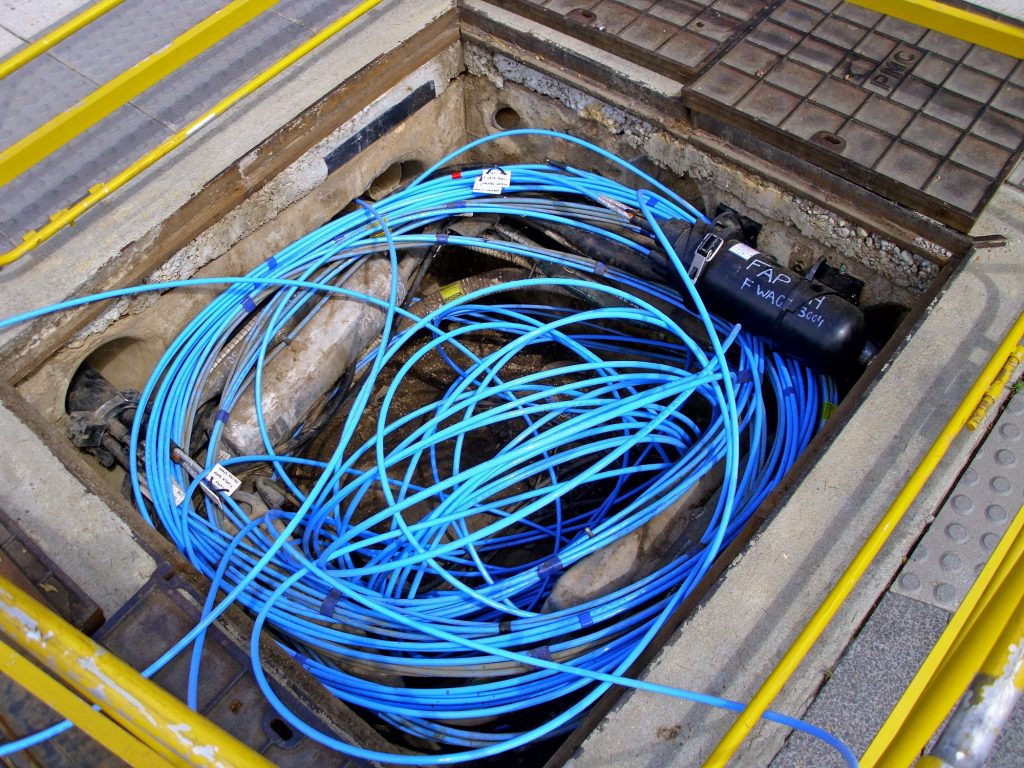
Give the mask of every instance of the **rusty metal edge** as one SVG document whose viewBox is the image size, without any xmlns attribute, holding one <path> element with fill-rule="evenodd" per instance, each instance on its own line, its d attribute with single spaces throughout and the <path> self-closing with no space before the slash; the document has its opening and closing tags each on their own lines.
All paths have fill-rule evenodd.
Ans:
<svg viewBox="0 0 1024 768">
<path fill-rule="evenodd" d="M 709 56 L 698 69 L 686 66 L 639 46 L 624 40 L 610 40 L 608 35 L 583 25 L 571 22 L 563 15 L 540 7 L 525 0 L 483 0 L 490 4 L 503 9 L 512 11 L 532 20 L 587 43 L 600 47 L 614 54 L 673 78 L 682 78 L 686 81 L 695 79 L 703 68 L 714 56 Z"/>
</svg>

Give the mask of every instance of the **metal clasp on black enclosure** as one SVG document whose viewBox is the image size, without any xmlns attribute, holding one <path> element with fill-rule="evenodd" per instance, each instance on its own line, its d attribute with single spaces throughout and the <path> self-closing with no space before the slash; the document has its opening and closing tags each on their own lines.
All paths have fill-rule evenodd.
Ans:
<svg viewBox="0 0 1024 768">
<path fill-rule="evenodd" d="M 696 284 L 706 266 L 715 256 L 724 244 L 724 240 L 719 236 L 709 231 L 701 241 L 695 250 L 688 271 L 688 275 Z"/>
</svg>

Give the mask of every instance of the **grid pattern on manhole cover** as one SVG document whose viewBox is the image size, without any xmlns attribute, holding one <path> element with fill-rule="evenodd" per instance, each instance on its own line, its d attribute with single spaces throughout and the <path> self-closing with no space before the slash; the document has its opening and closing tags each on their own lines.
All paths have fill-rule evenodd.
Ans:
<svg viewBox="0 0 1024 768">
<path fill-rule="evenodd" d="M 800 149 L 813 161 L 958 228 L 967 229 L 1000 182 L 1012 170 L 1024 147 L 1024 62 L 839 0 L 785 0 L 746 33 L 690 87 L 698 111 L 709 102 L 724 108 L 725 119 L 744 124 L 760 137 Z"/>
<path fill-rule="evenodd" d="M 753 0 L 502 0 L 488 0 L 493 3 L 513 10 L 628 59 L 636 61 L 666 74 L 685 80 L 741 36 L 773 3 Z"/>
</svg>

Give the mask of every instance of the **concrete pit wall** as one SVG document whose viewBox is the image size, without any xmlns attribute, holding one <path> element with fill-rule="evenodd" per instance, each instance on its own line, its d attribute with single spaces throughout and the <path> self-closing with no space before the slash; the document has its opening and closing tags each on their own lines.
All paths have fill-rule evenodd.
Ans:
<svg viewBox="0 0 1024 768">
<path fill-rule="evenodd" d="M 643 162 L 699 205 L 727 204 L 763 223 L 760 249 L 783 262 L 804 269 L 823 255 L 866 282 L 864 300 L 867 305 L 893 305 L 908 313 L 922 310 L 948 272 L 941 266 L 960 255 L 924 239 L 909 244 L 904 233 L 873 231 L 746 166 L 703 148 L 686 126 L 676 120 L 658 123 L 543 72 L 480 46 L 455 44 L 411 72 L 201 233 L 140 277 L 153 281 L 244 273 L 285 245 L 327 221 L 374 184 L 391 185 L 405 163 L 406 172 L 430 164 L 465 141 L 508 127 L 540 127 L 574 133 L 627 158 Z M 72 376 L 85 360 L 96 363 L 121 387 L 142 387 L 151 364 L 212 293 L 198 288 L 116 302 L 53 347 L 55 351 L 18 364 L 17 392 L 53 441 L 63 428 L 65 394 Z M 477 154 L 477 159 L 495 163 L 536 162 L 547 157 L 592 168 L 593 158 L 581 150 L 537 138 L 495 141 Z M 106 487 L 102 494 L 118 527 L 125 521 L 140 539 L 152 536 L 118 497 L 120 477 L 93 466 L 88 484 Z M 332 154 L 343 147 L 356 148 L 365 146 L 332 168 Z M 65 441 L 56 454 L 66 456 L 76 450 Z M 69 461 L 78 475 L 89 462 Z M 243 170 L 255 158 L 246 155 L 236 165 Z M 103 588 L 103 595 L 122 594 L 125 590 Z M 824 451 L 825 441 L 814 444 L 817 451 Z"/>
</svg>

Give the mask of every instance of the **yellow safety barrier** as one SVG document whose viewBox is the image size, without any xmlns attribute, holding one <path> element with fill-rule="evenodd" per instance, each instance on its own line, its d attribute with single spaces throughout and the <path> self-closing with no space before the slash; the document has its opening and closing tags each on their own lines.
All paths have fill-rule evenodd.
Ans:
<svg viewBox="0 0 1024 768">
<path fill-rule="evenodd" d="M 280 0 L 235 0 L 197 24 L 164 47 L 92 92 L 78 103 L 50 120 L 0 153 L 0 186 L 6 184 L 147 89 L 250 21 Z"/>
<path fill-rule="evenodd" d="M 1012 571 L 1024 558 L 1024 507 L 1022 507 L 960 605 L 901 697 L 861 758 L 861 768 L 894 765 L 909 765 L 921 751 L 963 690 L 966 680 L 951 681 L 946 663 L 954 654 L 963 651 L 960 642 L 989 608 L 993 596 L 1009 579 L 1012 584 Z M 973 655 L 962 659 L 976 662 L 981 656 Z M 944 677 L 946 682 L 934 683 Z"/>
<path fill-rule="evenodd" d="M 1024 26 L 1003 22 L 975 12 L 934 0 L 851 0 L 854 4 L 922 26 L 1017 58 L 1024 58 Z"/>
<path fill-rule="evenodd" d="M 382 0 L 366 0 L 286 55 L 183 128 L 109 180 L 91 187 L 86 195 L 73 205 L 50 216 L 50 222 L 40 229 L 31 231 L 23 235 L 21 243 L 9 251 L 0 255 L 0 267 L 11 263 L 40 245 L 94 206 L 179 146 L 187 139 L 225 112 L 232 106 L 254 92 L 377 5 Z"/>
<path fill-rule="evenodd" d="M 1024 312 L 1018 318 L 902 489 L 846 569 L 787 651 L 746 707 L 740 714 L 704 763 L 705 768 L 725 766 L 748 734 L 774 700 L 856 585 L 920 492 L 980 401 L 983 394 L 1024 335 Z"/>
<path fill-rule="evenodd" d="M 125 0 L 101 0 L 80 13 L 52 31 L 44 35 L 26 47 L 0 62 L 0 80 L 22 67 L 103 15 L 123 3 Z"/>
<path fill-rule="evenodd" d="M 966 428 L 973 431 L 980 425 L 989 408 L 994 404 L 1004 388 L 1009 382 L 1011 376 L 1024 358 L 1024 346 L 1018 346 L 1010 355 L 1000 372 L 996 376 L 991 385 L 983 396 L 978 406 L 966 423 Z"/>
<path fill-rule="evenodd" d="M 4 578 L 0 576 L 0 631 L 16 642 L 24 652 L 87 700 L 99 706 L 103 713 L 172 765 L 250 768 L 273 768 L 273 764 L 228 733 L 140 674 L 133 668 L 83 634 Z M 63 696 L 53 703 L 68 703 Z M 133 765 L 151 765 L 144 761 Z"/>
<path fill-rule="evenodd" d="M 989 607 L 968 636 L 959 643 L 955 655 L 946 666 L 955 667 L 942 675 L 951 679 L 942 681 L 949 690 L 947 711 L 959 699 L 957 706 L 929 754 L 916 764 L 922 768 L 943 768 L 951 765 L 980 768 L 987 760 L 1020 695 L 1024 678 L 1024 595 L 1019 586 L 1024 576 L 1024 560 L 1017 563 L 1010 577 L 992 597 Z M 967 695 L 963 695 L 967 680 L 971 680 Z M 977 660 L 983 656 L 985 661 L 979 665 Z"/>
<path fill-rule="evenodd" d="M 120 726 L 102 714 L 4 642 L 0 641 L 0 671 L 76 726 L 131 766 L 144 766 L 156 768 L 172 768 L 172 764 Z"/>
</svg>

